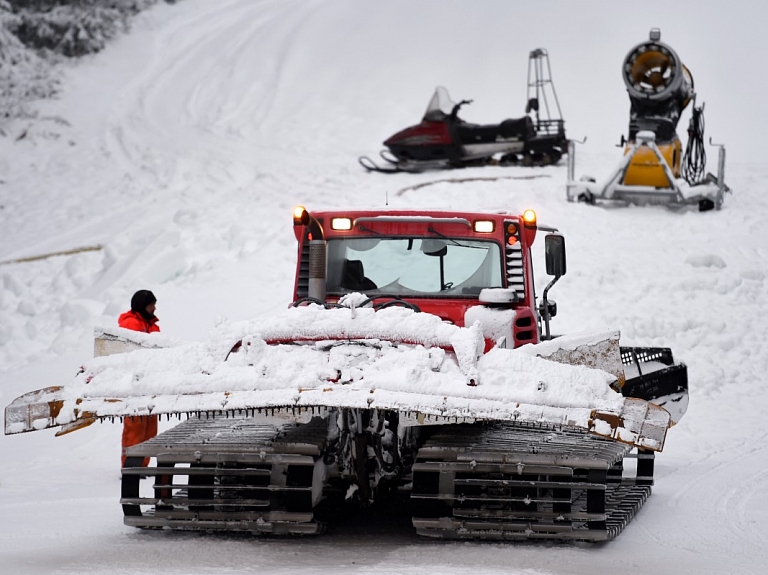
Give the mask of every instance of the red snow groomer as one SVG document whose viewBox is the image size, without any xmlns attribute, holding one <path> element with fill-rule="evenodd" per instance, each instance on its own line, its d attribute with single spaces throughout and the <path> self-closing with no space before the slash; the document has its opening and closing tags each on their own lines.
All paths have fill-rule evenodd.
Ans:
<svg viewBox="0 0 768 575">
<path fill-rule="evenodd" d="M 417 534 L 456 539 L 558 539 L 596 541 L 615 538 L 651 494 L 655 452 L 662 450 L 667 431 L 685 412 L 688 396 L 685 364 L 676 364 L 669 349 L 620 347 L 618 332 L 552 337 L 549 324 L 557 309 L 547 293 L 566 272 L 565 240 L 554 228 L 540 225 L 534 212 L 484 213 L 432 211 L 309 211 L 298 207 L 293 216 L 298 248 L 293 303 L 285 312 L 256 320 L 221 324 L 208 342 L 181 344 L 159 336 L 116 329 L 97 332 L 97 355 L 69 385 L 28 393 L 5 409 L 5 434 L 62 426 L 65 433 L 98 420 L 150 414 L 186 416 L 186 420 L 147 442 L 128 448 L 121 499 L 127 526 L 283 534 L 317 534 L 345 515 L 349 507 L 390 506 L 408 510 Z M 548 286 L 536 297 L 531 246 L 543 230 Z M 150 467 L 140 467 L 145 456 L 153 459 Z"/>
</svg>

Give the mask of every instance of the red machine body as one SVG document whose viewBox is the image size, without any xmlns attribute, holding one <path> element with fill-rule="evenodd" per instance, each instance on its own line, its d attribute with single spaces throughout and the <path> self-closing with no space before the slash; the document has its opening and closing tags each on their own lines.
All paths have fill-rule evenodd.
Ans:
<svg viewBox="0 0 768 575">
<path fill-rule="evenodd" d="M 479 305 L 489 310 L 493 317 L 497 328 L 494 333 L 484 333 L 488 346 L 516 347 L 528 343 L 539 343 L 540 337 L 530 249 L 538 233 L 533 211 L 525 212 L 530 221 L 516 214 L 431 211 L 350 211 L 316 211 L 312 215 L 320 229 L 302 225 L 294 227 L 299 246 L 293 301 L 310 296 L 310 242 L 322 239 L 327 245 L 325 302 L 334 303 L 349 293 L 360 292 L 378 303 L 398 305 L 415 305 L 420 310 L 462 327 L 473 322 Z M 498 342 L 503 332 L 511 341 Z M 497 323 L 511 322 L 506 328 Z"/>
</svg>

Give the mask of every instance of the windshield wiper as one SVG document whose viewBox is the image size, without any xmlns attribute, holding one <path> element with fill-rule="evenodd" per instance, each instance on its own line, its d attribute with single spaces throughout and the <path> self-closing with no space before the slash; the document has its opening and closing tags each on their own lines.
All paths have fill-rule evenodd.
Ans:
<svg viewBox="0 0 768 575">
<path fill-rule="evenodd" d="M 488 250 L 488 247 L 484 246 L 468 245 L 460 243 L 454 239 L 446 236 L 436 230 L 430 226 L 427 231 L 438 236 L 454 245 L 465 248 Z"/>
<path fill-rule="evenodd" d="M 358 224 L 358 228 L 360 231 L 369 232 L 377 235 L 381 237 L 387 237 L 386 234 L 383 234 L 367 227 L 362 224 Z"/>
</svg>

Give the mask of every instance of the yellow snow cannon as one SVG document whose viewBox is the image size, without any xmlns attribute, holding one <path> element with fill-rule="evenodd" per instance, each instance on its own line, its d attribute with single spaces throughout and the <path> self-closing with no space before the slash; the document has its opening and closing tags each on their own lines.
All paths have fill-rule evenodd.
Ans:
<svg viewBox="0 0 768 575">
<path fill-rule="evenodd" d="M 569 155 L 568 186 L 568 199 L 585 201 L 592 203 L 599 199 L 610 199 L 639 204 L 695 204 L 703 211 L 721 207 L 724 193 L 729 190 L 724 181 L 725 148 L 719 144 L 718 175 L 704 174 L 706 159 L 703 141 L 704 132 L 703 105 L 696 108 L 693 76 L 674 50 L 660 41 L 661 33 L 657 27 L 650 31 L 649 39 L 632 48 L 623 61 L 622 74 L 631 104 L 628 139 L 622 136 L 621 143 L 624 148 L 624 156 L 618 167 L 604 184 L 596 185 L 594 179 L 587 177 L 578 182 L 574 180 L 574 157 Z M 694 103 L 688 129 L 689 137 L 685 152 L 676 130 L 682 114 L 692 101 Z"/>
</svg>

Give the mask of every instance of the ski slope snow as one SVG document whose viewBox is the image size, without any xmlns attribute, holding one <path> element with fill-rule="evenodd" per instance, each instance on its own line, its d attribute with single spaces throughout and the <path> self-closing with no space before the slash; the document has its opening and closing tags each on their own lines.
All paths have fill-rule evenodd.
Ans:
<svg viewBox="0 0 768 575">
<path fill-rule="evenodd" d="M 445 2 L 280 0 L 186 0 L 172 5 L 160 4 L 136 18 L 132 30 L 99 53 L 68 66 L 58 98 L 38 103 L 39 119 L 14 122 L 0 141 L 0 407 L 27 391 L 72 381 L 81 364 L 93 356 L 93 327 L 114 324 L 135 290 L 145 288 L 156 293 L 162 334 L 183 341 L 203 341 L 223 320 L 242 321 L 279 312 L 290 302 L 296 249 L 290 210 L 299 203 L 311 209 L 357 207 L 537 210 L 540 222 L 559 227 L 568 240 L 568 273 L 550 292 L 560 308 L 552 327 L 559 333 L 621 329 L 624 345 L 667 346 L 688 365 L 691 402 L 687 415 L 668 435 L 664 452 L 657 457 L 654 493 L 627 529 L 614 541 L 604 545 L 459 543 L 421 540 L 398 524 L 354 522 L 320 538 L 288 540 L 140 531 L 123 526 L 119 498 L 120 425 L 101 424 L 55 439 L 51 430 L 0 438 L 0 565 L 10 573 L 394 573 L 590 574 L 595 573 L 763 573 L 768 559 L 768 430 L 765 423 L 768 315 L 768 198 L 763 187 L 768 170 L 762 146 L 768 126 L 759 113 L 768 80 L 755 72 L 752 55 L 768 51 L 763 3 L 677 2 L 661 11 L 636 13 L 634 6 L 602 0 L 586 4 L 451 0 Z M 626 129 L 629 104 L 620 75 L 621 59 L 656 26 L 690 69 L 707 117 L 707 136 L 727 145 L 726 181 L 732 189 L 721 211 L 702 213 L 658 207 L 589 206 L 565 201 L 565 165 L 543 168 L 474 168 L 461 171 L 460 178 L 499 178 L 458 183 L 443 181 L 456 173 L 368 174 L 355 162 L 358 155 L 375 154 L 384 138 L 419 119 L 435 86 L 444 84 L 454 98 L 475 100 L 463 114 L 468 121 L 487 124 L 523 114 L 528 50 L 547 47 L 569 137 L 588 140 L 578 147 L 577 173 L 601 177 L 619 161 L 618 138 Z M 708 148 L 712 172 L 717 149 Z"/>
</svg>

